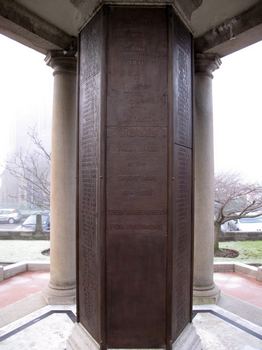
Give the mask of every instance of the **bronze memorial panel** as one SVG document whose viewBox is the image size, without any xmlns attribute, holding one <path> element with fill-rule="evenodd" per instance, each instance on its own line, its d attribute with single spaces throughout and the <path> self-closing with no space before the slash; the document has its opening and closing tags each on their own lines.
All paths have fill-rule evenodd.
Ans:
<svg viewBox="0 0 262 350">
<path fill-rule="evenodd" d="M 81 33 L 79 84 L 79 205 L 79 213 L 78 224 L 79 228 L 78 239 L 78 308 L 79 312 L 78 317 L 80 321 L 96 340 L 100 341 L 101 336 L 100 313 L 100 257 L 99 224 L 97 221 L 97 213 L 99 209 L 99 164 L 100 160 L 99 149 L 100 122 L 101 118 L 100 106 L 101 102 L 101 73 L 102 27 L 102 16 L 95 18 Z"/>
<path fill-rule="evenodd" d="M 167 99 L 167 46 L 166 13 L 164 9 L 125 9 L 117 8 L 112 10 L 109 23 L 107 130 L 107 249 L 107 339 L 109 347 L 145 347 L 160 346 L 165 343 L 165 309 L 166 277 L 167 193 L 167 122 L 168 118 Z"/>
<path fill-rule="evenodd" d="M 192 40 L 191 35 L 178 18 L 174 16 L 173 46 L 173 84 L 174 82 L 173 91 L 174 115 L 174 142 L 187 147 L 192 148 L 192 67 Z"/>
<path fill-rule="evenodd" d="M 85 27 L 80 34 L 79 77 L 79 147 L 78 262 L 78 320 L 103 348 L 168 348 L 191 319 L 192 254 L 192 87 L 191 36 L 173 12 L 172 7 L 155 7 L 105 6 Z"/>
<path fill-rule="evenodd" d="M 176 339 L 183 329 L 191 320 L 191 280 L 192 266 L 191 262 L 192 256 L 192 247 L 191 243 L 192 227 L 192 217 L 191 208 L 192 202 L 191 198 L 192 194 L 192 187 L 191 183 L 192 175 L 192 162 L 191 149 L 175 144 L 174 147 L 174 175 L 175 179 L 174 184 L 174 195 L 173 200 L 174 216 L 173 227 L 174 231 L 173 242 L 173 285 L 172 289 L 173 293 L 172 318 L 172 338 Z"/>
<path fill-rule="evenodd" d="M 176 16 L 173 23 L 174 27 L 173 38 L 173 100 L 174 106 L 173 117 L 174 123 L 173 156 L 173 175 L 174 179 L 172 193 L 173 191 L 173 280 L 173 285 L 172 289 L 173 293 L 172 314 L 172 339 L 175 340 L 185 327 L 187 323 L 191 321 L 191 306 L 192 274 L 192 179 L 192 102 L 192 40 L 191 35 Z"/>
</svg>

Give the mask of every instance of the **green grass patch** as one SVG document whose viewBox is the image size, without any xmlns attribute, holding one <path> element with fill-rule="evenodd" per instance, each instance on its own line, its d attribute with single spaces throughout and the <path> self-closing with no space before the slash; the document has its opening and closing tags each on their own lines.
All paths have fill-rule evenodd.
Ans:
<svg viewBox="0 0 262 350">
<path fill-rule="evenodd" d="M 0 240 L 0 264 L 6 262 L 13 262 L 11 263 L 27 260 L 35 260 L 48 261 L 49 257 L 42 255 L 41 251 L 50 247 L 50 242 L 45 240 L 45 241 L 18 240 Z"/>
<path fill-rule="evenodd" d="M 220 242 L 219 244 L 219 248 L 225 248 L 237 250 L 239 252 L 239 256 L 236 258 L 215 258 L 215 261 L 238 261 L 248 263 L 252 263 L 261 264 L 262 266 L 262 241 L 233 241 L 231 242 Z"/>
</svg>

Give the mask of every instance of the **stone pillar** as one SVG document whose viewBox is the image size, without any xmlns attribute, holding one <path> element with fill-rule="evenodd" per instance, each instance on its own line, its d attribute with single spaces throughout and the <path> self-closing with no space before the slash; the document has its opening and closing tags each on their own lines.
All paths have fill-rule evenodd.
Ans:
<svg viewBox="0 0 262 350">
<path fill-rule="evenodd" d="M 75 302 L 76 267 L 75 260 L 75 229 L 76 195 L 76 127 L 77 123 L 76 118 L 76 59 L 74 54 L 67 54 L 61 51 L 52 51 L 47 55 L 46 60 L 47 64 L 53 68 L 54 82 L 53 108 L 52 137 L 51 184 L 51 223 L 50 246 L 50 280 L 48 289 L 46 293 L 47 300 L 51 304 L 71 304 Z"/>
<path fill-rule="evenodd" d="M 195 64 L 195 109 L 194 132 L 194 172 L 195 178 L 194 187 L 195 193 L 194 216 L 194 287 L 193 295 L 195 303 L 201 304 L 206 303 L 215 303 L 219 295 L 219 290 L 215 285 L 213 279 L 214 236 L 214 162 L 213 139 L 213 116 L 212 93 L 212 72 L 220 66 L 221 62 L 220 58 L 215 54 L 197 54 Z"/>
</svg>

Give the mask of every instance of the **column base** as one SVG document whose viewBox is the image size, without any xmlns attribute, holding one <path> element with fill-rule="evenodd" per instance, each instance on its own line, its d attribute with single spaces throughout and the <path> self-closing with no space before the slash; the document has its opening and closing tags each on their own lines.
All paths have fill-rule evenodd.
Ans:
<svg viewBox="0 0 262 350">
<path fill-rule="evenodd" d="M 80 323 L 76 323 L 70 336 L 67 341 L 67 345 L 66 350 L 100 350 L 100 346 L 94 339 Z"/>
<path fill-rule="evenodd" d="M 48 286 L 48 288 L 43 292 L 45 300 L 46 300 L 48 304 L 53 305 L 72 305 L 76 303 L 76 288 L 65 289 L 61 289 L 55 288 Z"/>
<path fill-rule="evenodd" d="M 201 341 L 199 336 L 196 331 L 194 326 L 190 322 L 185 328 L 178 338 L 172 346 L 172 350 L 201 350 L 202 348 Z"/>
<path fill-rule="evenodd" d="M 197 305 L 206 304 L 217 304 L 218 301 L 220 296 L 220 289 L 214 284 L 210 287 L 198 287 L 194 286 L 193 291 L 193 304 Z"/>
<path fill-rule="evenodd" d="M 99 350 L 100 346 L 93 338 L 85 329 L 79 322 L 74 327 L 72 333 L 67 342 L 67 350 Z M 200 338 L 196 332 L 195 328 L 192 324 L 188 324 L 176 341 L 172 346 L 172 350 L 202 350 L 201 342 Z M 123 350 L 129 350 L 127 349 L 120 349 Z"/>
</svg>

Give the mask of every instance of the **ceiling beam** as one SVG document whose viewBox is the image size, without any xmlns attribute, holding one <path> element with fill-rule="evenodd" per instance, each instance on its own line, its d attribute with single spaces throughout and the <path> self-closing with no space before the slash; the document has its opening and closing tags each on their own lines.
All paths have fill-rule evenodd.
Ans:
<svg viewBox="0 0 262 350">
<path fill-rule="evenodd" d="M 244 12 L 225 21 L 207 32 L 201 36 L 195 39 L 195 50 L 200 53 L 211 52 L 216 52 L 223 56 L 260 40 L 262 40 L 261 32 L 262 16 L 262 1 L 260 1 L 255 5 Z M 255 30 L 257 26 L 259 35 L 255 35 Z M 251 35 L 248 35 L 249 31 Z"/>
<path fill-rule="evenodd" d="M 74 48 L 75 42 L 75 38 L 69 35 L 22 6 L 13 0 L 0 0 L 0 33 L 1 33 L 34 49 L 45 54 L 50 50 L 59 49 L 69 50 Z"/>
</svg>

